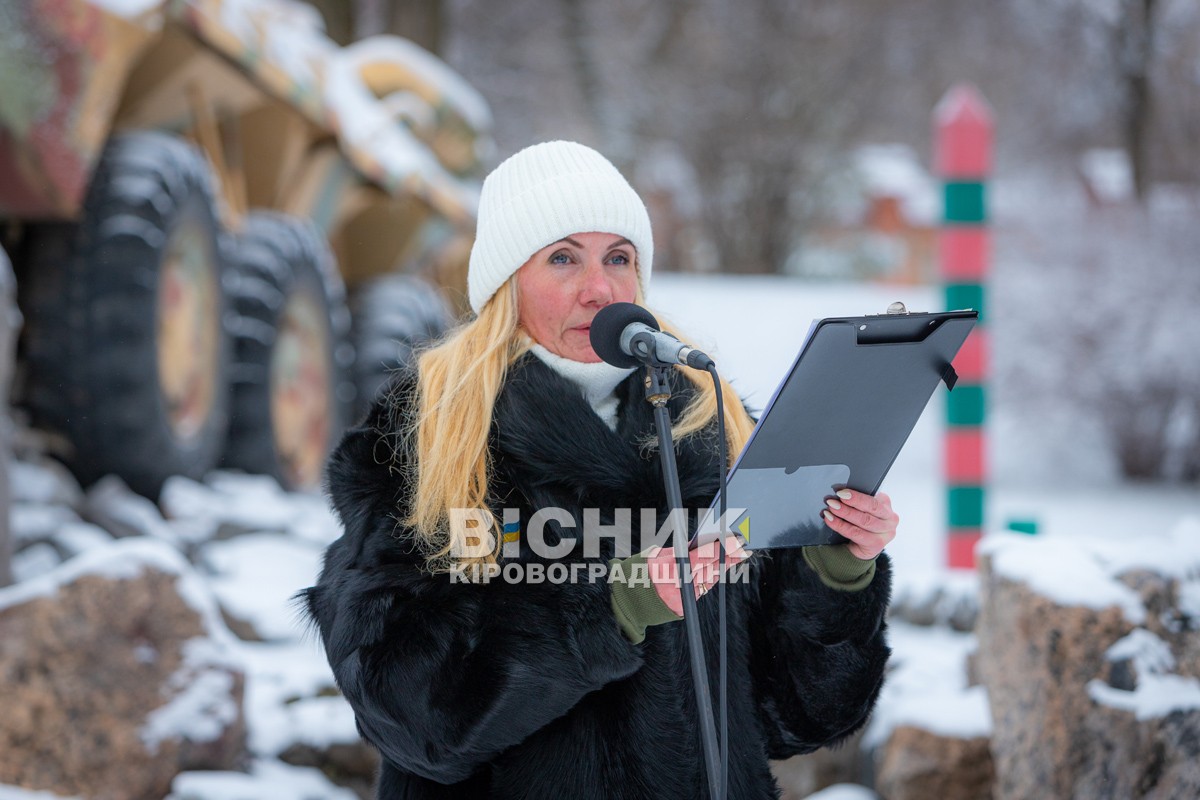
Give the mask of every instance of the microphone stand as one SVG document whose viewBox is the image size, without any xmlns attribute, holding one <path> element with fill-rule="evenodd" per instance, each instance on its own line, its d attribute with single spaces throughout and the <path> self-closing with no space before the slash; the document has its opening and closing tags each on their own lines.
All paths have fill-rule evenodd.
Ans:
<svg viewBox="0 0 1200 800">
<path fill-rule="evenodd" d="M 702 741 L 711 799 L 717 800 L 722 794 L 720 754 L 699 622 L 698 606 L 693 587 L 689 555 L 686 543 L 681 554 L 679 548 L 675 549 L 677 567 L 681 580 L 681 594 L 684 622 L 689 645 L 692 676 L 700 717 Z M 667 403 L 671 396 L 668 374 L 674 367 L 648 366 L 648 374 L 645 380 L 646 398 L 654 408 L 654 416 L 657 430 L 663 477 L 671 514 L 683 513 L 686 522 L 686 511 L 683 506 L 671 431 L 671 421 Z"/>
</svg>

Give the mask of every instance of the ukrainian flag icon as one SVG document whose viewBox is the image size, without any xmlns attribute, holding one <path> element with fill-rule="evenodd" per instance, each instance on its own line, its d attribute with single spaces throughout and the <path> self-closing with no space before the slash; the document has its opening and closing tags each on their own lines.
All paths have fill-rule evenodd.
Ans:
<svg viewBox="0 0 1200 800">
<path fill-rule="evenodd" d="M 520 531 L 519 522 L 511 522 L 505 524 L 503 530 L 503 542 L 507 543 L 519 541 L 520 535 Z"/>
</svg>

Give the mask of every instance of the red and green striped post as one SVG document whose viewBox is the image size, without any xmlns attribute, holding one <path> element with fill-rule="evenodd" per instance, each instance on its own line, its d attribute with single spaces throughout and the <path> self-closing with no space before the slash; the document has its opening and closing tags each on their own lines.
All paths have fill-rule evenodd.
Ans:
<svg viewBox="0 0 1200 800">
<path fill-rule="evenodd" d="M 979 321 L 953 363 L 960 380 L 947 397 L 947 423 L 944 447 L 944 472 L 947 482 L 948 541 L 947 558 L 950 568 L 974 568 L 974 550 L 984 525 L 986 470 L 986 380 L 988 373 L 988 347 L 985 282 L 990 258 L 984 183 L 992 167 L 993 116 L 988 104 L 973 86 L 962 84 L 953 87 L 938 104 L 934 112 L 935 170 L 944 182 L 944 221 L 938 237 L 938 254 L 947 310 L 973 308 L 979 312 Z"/>
</svg>

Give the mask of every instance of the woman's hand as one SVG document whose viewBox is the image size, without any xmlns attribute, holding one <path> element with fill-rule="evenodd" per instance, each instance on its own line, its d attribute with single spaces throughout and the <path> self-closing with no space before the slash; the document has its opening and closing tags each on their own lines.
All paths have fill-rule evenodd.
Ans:
<svg viewBox="0 0 1200 800">
<path fill-rule="evenodd" d="M 673 548 L 653 548 L 645 554 L 651 580 L 660 598 L 676 615 L 683 616 L 680 578 Z M 718 541 L 714 540 L 689 551 L 689 559 L 691 564 L 693 586 L 697 600 L 720 579 L 720 553 Z M 726 569 L 748 558 L 752 553 L 745 549 L 739 536 L 730 535 L 725 538 L 726 560 Z"/>
<path fill-rule="evenodd" d="M 828 508 L 822 513 L 829 528 L 851 541 L 848 545 L 850 552 L 858 558 L 865 560 L 874 559 L 895 537 L 900 519 L 892 509 L 890 497 L 883 493 L 873 496 L 857 491 L 844 489 L 836 493 L 838 497 L 825 500 Z"/>
</svg>

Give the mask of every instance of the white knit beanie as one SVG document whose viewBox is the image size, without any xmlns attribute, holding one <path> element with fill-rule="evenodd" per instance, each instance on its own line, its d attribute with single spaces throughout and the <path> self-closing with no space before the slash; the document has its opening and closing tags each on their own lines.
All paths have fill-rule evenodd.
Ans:
<svg viewBox="0 0 1200 800">
<path fill-rule="evenodd" d="M 537 251 L 571 234 L 595 232 L 614 234 L 627 238 L 636 249 L 639 281 L 644 295 L 652 268 L 653 244 L 650 222 L 644 203 L 617 169 L 597 151 L 573 142 L 553 141 L 529 146 L 506 159 L 485 179 L 480 197 L 477 231 L 469 262 L 468 287 L 470 305 L 477 314 L 497 290 Z"/>
</svg>

